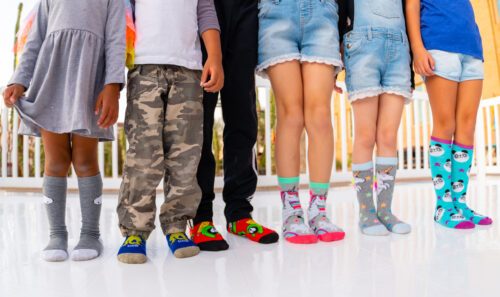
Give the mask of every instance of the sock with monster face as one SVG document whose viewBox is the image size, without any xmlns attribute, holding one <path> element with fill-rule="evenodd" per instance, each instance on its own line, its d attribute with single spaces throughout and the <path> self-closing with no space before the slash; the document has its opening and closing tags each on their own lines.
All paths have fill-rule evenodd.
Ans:
<svg viewBox="0 0 500 297">
<path fill-rule="evenodd" d="M 473 147 L 460 144 L 455 142 L 452 148 L 451 170 L 452 186 L 452 196 L 454 205 L 465 218 L 478 225 L 492 225 L 492 219 L 486 216 L 477 213 L 468 207 L 466 200 L 466 196 L 469 180 L 469 172 L 471 167 L 473 155 Z"/>
<path fill-rule="evenodd" d="M 436 208 L 434 219 L 436 222 L 445 227 L 457 229 L 472 229 L 475 225 L 460 214 L 455 207 L 452 198 L 451 167 L 449 163 L 452 157 L 451 140 L 445 140 L 434 137 L 431 137 L 429 152 L 429 159 L 432 178 L 437 199 Z"/>
</svg>

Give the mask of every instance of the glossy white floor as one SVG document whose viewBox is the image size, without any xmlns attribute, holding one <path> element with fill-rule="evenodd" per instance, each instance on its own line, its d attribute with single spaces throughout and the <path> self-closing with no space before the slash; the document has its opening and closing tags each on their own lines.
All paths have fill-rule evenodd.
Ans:
<svg viewBox="0 0 500 297">
<path fill-rule="evenodd" d="M 393 235 L 383 238 L 374 238 L 361 235 L 357 227 L 357 211 L 353 190 L 347 187 L 331 190 L 329 210 L 337 223 L 347 231 L 346 240 L 337 243 L 297 246 L 282 241 L 273 245 L 259 245 L 223 232 L 231 246 L 228 251 L 217 253 L 204 252 L 197 257 L 179 260 L 167 252 L 166 243 L 159 231 L 155 231 L 148 243 L 149 261 L 144 265 L 131 266 L 118 263 L 115 256 L 122 239 L 118 231 L 115 212 L 116 195 L 106 195 L 101 221 L 105 252 L 98 260 L 82 263 L 68 262 L 60 263 L 47 263 L 39 258 L 39 251 L 45 246 L 48 233 L 45 212 L 38 193 L 0 193 L 0 296 L 4 297 L 135 296 L 234 296 L 347 296 L 420 297 L 431 296 L 498 296 L 500 289 L 500 228 L 498 224 L 468 232 L 447 230 L 434 224 L 432 220 L 434 200 L 430 183 L 398 184 L 394 206 L 394 211 L 413 225 L 413 232 L 406 236 Z M 491 180 L 483 186 L 473 182 L 469 191 L 471 204 L 481 211 L 489 214 L 497 223 L 500 219 L 499 182 Z M 254 216 L 259 221 L 279 230 L 281 217 L 278 192 L 259 192 L 254 199 L 255 210 Z M 70 248 L 76 244 L 80 225 L 78 197 L 74 194 L 69 197 L 67 219 L 70 235 Z M 216 207 L 216 224 L 223 230 L 223 206 L 218 196 Z"/>
</svg>

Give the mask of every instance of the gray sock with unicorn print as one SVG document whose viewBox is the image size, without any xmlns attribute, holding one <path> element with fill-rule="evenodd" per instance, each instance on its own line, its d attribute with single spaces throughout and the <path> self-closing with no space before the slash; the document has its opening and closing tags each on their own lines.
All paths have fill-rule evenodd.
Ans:
<svg viewBox="0 0 500 297">
<path fill-rule="evenodd" d="M 391 207 L 398 161 L 397 157 L 376 157 L 376 182 L 377 204 L 377 215 L 379 219 L 389 231 L 399 234 L 408 234 L 411 230 L 411 226 L 401 221 L 395 216 L 392 213 Z"/>
</svg>

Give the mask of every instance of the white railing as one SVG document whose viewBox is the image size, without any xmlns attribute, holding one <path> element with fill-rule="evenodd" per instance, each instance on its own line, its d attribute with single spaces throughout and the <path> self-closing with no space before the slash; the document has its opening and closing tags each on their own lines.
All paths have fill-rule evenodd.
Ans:
<svg viewBox="0 0 500 297">
<path fill-rule="evenodd" d="M 0 188 L 39 188 L 42 184 L 42 152 L 40 139 L 26 136 L 17 137 L 19 118 L 15 111 L 1 107 L 1 155 Z M 421 92 L 415 92 L 415 102 L 405 107 L 401 126 L 399 130 L 398 144 L 399 166 L 398 176 L 402 179 L 417 179 L 429 177 L 427 150 L 432 123 L 432 119 L 426 94 Z M 500 173 L 500 163 L 497 158 L 497 146 L 500 142 L 499 116 L 500 96 L 498 98 L 483 100 L 479 111 L 476 138 L 476 161 L 473 167 L 472 172 L 483 178 L 488 174 Z M 336 145 L 332 178 L 332 182 L 347 182 L 351 181 L 350 166 L 350 153 L 352 148 L 353 126 L 353 120 L 349 105 L 344 94 L 332 96 L 334 134 Z M 265 165 L 260 169 L 259 186 L 276 186 L 276 178 L 273 163 L 274 159 L 272 154 L 273 134 L 271 107 L 272 95 L 268 81 L 258 80 L 257 94 L 261 106 L 260 115 L 264 117 L 264 128 L 258 133 L 263 133 L 263 143 L 258 143 L 259 157 L 265 159 Z M 118 189 L 121 182 L 121 166 L 124 157 L 122 153 L 127 145 L 122 136 L 120 141 L 99 144 L 100 171 L 104 174 L 104 189 Z M 115 139 L 124 134 L 122 125 L 115 125 Z M 77 188 L 76 178 L 72 174 L 69 183 L 69 188 Z M 223 177 L 216 177 L 216 188 L 221 188 L 223 184 Z M 303 164 L 302 181 L 307 181 L 307 167 Z M 307 148 L 304 141 L 303 156 Z M 18 150 L 22 143 L 22 151 Z"/>
</svg>

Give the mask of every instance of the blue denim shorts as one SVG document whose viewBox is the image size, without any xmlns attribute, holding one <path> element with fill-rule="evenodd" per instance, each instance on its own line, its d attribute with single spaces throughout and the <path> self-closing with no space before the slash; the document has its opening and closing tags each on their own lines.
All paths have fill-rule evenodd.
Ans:
<svg viewBox="0 0 500 297">
<path fill-rule="evenodd" d="M 263 76 L 266 69 L 271 66 L 288 61 L 297 60 L 301 62 L 314 62 L 332 65 L 336 68 L 336 73 L 342 69 L 342 62 L 339 49 L 338 12 L 338 6 L 335 0 L 259 0 L 259 47 L 257 73 Z"/>
<path fill-rule="evenodd" d="M 377 96 L 383 93 L 390 93 L 402 96 L 409 102 L 412 96 L 411 83 L 411 62 L 409 44 L 406 32 L 399 30 L 386 28 L 364 27 L 362 28 L 357 28 L 345 34 L 344 39 L 344 62 L 346 69 L 346 82 L 348 94 L 348 100 L 353 101 L 369 97 Z"/>
<path fill-rule="evenodd" d="M 428 50 L 435 62 L 435 67 L 434 74 L 452 81 L 460 82 L 470 80 L 484 80 L 484 68 L 483 61 L 468 55 L 437 50 Z"/>
</svg>

